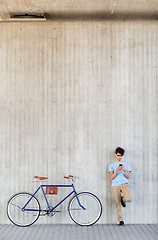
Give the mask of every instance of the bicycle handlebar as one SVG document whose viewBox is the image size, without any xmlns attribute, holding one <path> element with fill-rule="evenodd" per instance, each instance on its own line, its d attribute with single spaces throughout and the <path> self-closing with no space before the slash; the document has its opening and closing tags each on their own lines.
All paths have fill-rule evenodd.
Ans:
<svg viewBox="0 0 158 240">
<path fill-rule="evenodd" d="M 71 175 L 67 176 L 64 176 L 64 178 L 69 179 L 73 179 L 73 176 Z"/>
</svg>

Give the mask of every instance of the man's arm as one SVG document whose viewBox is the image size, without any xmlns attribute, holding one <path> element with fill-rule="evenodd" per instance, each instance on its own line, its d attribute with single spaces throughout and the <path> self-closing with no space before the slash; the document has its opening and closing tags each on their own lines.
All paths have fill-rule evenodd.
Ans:
<svg viewBox="0 0 158 240">
<path fill-rule="evenodd" d="M 121 166 L 118 166 L 115 172 L 110 171 L 110 176 L 112 181 L 116 176 L 118 171 L 123 169 L 122 168 Z"/>
<path fill-rule="evenodd" d="M 127 169 L 124 170 L 126 178 L 129 179 L 130 179 L 130 172 L 128 171 L 125 170 Z"/>
</svg>

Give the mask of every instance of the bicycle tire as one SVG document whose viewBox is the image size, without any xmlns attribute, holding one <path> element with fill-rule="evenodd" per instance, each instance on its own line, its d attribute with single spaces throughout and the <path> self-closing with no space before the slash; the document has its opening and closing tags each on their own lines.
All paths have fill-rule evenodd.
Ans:
<svg viewBox="0 0 158 240">
<path fill-rule="evenodd" d="M 22 192 L 16 194 L 11 197 L 7 204 L 7 215 L 10 221 L 14 224 L 21 227 L 26 227 L 31 225 L 36 222 L 40 215 L 40 204 L 36 197 L 32 196 L 32 194 L 26 192 Z M 31 200 L 26 207 L 28 209 L 33 209 L 29 211 L 26 211 L 22 209 L 31 197 L 33 198 Z"/>
<path fill-rule="evenodd" d="M 73 196 L 69 203 L 68 207 L 68 211 L 71 218 L 75 223 L 81 226 L 90 226 L 96 223 L 100 218 L 102 214 L 102 206 L 101 202 L 98 197 L 93 194 L 89 192 L 80 192 L 82 193 L 78 193 L 76 198 L 76 195 Z M 85 209 L 85 210 L 80 206 L 79 205 L 77 198 L 77 197 L 78 197 L 81 204 Z"/>
</svg>

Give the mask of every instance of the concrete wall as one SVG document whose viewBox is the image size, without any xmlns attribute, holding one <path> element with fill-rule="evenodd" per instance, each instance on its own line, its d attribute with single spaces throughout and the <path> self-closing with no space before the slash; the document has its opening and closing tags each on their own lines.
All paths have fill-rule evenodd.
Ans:
<svg viewBox="0 0 158 240">
<path fill-rule="evenodd" d="M 0 30 L 0 117 L 0 180 L 1 186 L 0 209 L 0 223 L 9 223 L 5 209 L 7 201 L 12 194 L 19 191 L 33 191 L 38 184 L 31 182 L 33 175 L 48 176 L 53 183 L 68 183 L 63 177 L 66 174 L 73 174 L 79 177 L 76 183 L 78 190 L 88 190 L 96 193 L 103 203 L 103 215 L 99 223 L 116 223 L 117 219 L 115 207 L 111 189 L 111 182 L 108 172 L 108 165 L 115 160 L 114 149 L 118 146 L 122 146 L 126 151 L 125 160 L 130 163 L 132 170 L 130 183 L 133 200 L 123 212 L 126 223 L 158 223 L 158 114 L 158 22 L 82 22 L 14 23 L 0 23 Z M 38 222 L 63 223 L 72 223 L 67 214 L 62 213 L 66 210 L 66 206 L 61 208 L 62 212 L 52 218 L 43 218 Z M 59 195 L 49 200 L 53 203 L 63 194 L 59 190 Z"/>
</svg>

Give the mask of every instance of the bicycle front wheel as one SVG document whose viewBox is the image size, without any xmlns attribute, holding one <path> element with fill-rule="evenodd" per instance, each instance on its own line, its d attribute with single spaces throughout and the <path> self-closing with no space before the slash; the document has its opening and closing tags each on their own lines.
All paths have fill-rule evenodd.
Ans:
<svg viewBox="0 0 158 240">
<path fill-rule="evenodd" d="M 102 205 L 99 199 L 94 194 L 87 192 L 82 192 L 78 194 L 77 193 L 77 198 L 75 195 L 70 201 L 68 207 L 68 211 L 71 218 L 74 222 L 81 226 L 89 226 L 94 224 L 100 219 L 102 212 Z M 80 203 L 81 205 L 81 206 L 79 205 Z"/>
<path fill-rule="evenodd" d="M 12 198 L 8 201 L 7 208 L 7 214 L 10 221 L 14 224 L 18 226 L 25 227 L 32 225 L 39 218 L 40 212 L 40 205 L 38 200 L 33 196 L 29 193 L 18 193 L 11 197 Z"/>
</svg>

